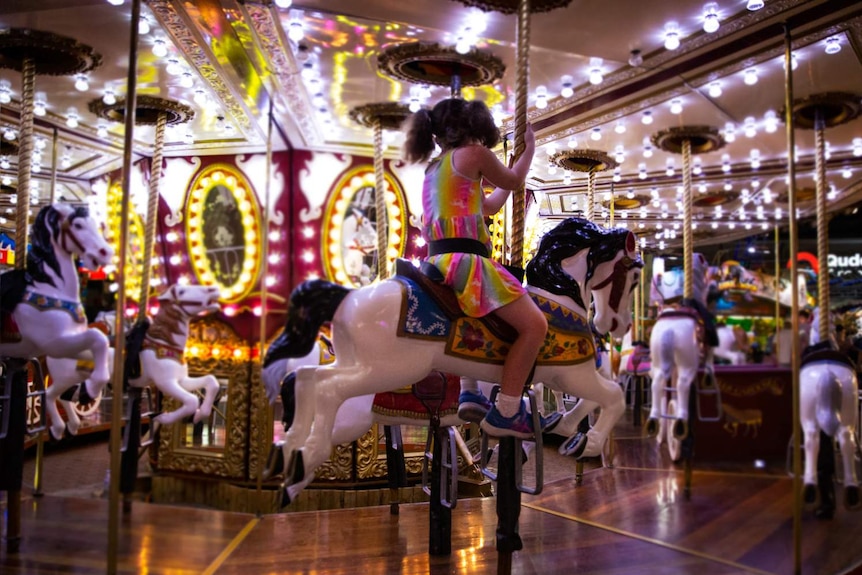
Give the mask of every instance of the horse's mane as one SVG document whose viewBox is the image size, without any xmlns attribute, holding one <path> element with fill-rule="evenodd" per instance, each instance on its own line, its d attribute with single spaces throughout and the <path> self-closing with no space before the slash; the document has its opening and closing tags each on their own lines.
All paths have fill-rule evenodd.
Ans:
<svg viewBox="0 0 862 575">
<path fill-rule="evenodd" d="M 42 208 L 38 213 L 30 230 L 30 248 L 27 255 L 27 271 L 32 281 L 56 285 L 52 277 L 47 273 L 46 266 L 52 270 L 57 276 L 61 276 L 60 264 L 53 243 L 58 238 L 60 231 L 60 224 L 63 214 L 53 206 L 49 205 Z M 76 218 L 88 216 L 88 208 L 80 206 L 73 208 L 73 212 L 69 217 L 70 222 Z"/>
<path fill-rule="evenodd" d="M 558 295 L 568 296 L 583 308 L 587 310 L 577 280 L 564 271 L 561 264 L 563 260 L 585 249 L 589 249 L 585 282 L 591 278 L 597 266 L 612 259 L 621 249 L 625 249 L 629 231 L 623 228 L 605 228 L 582 218 L 567 218 L 542 237 L 536 255 L 527 265 L 526 276 L 528 284 Z"/>
<path fill-rule="evenodd" d="M 147 336 L 169 343 L 174 343 L 173 334 L 182 334 L 181 326 L 186 318 L 181 308 L 173 302 L 168 300 L 160 303 L 159 310 L 147 332 Z"/>
</svg>

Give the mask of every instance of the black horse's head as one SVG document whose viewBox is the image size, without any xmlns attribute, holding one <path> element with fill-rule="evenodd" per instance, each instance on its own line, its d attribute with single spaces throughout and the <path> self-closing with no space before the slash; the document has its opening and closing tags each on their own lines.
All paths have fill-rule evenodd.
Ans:
<svg viewBox="0 0 862 575">
<path fill-rule="evenodd" d="M 56 276 L 62 276 L 60 265 L 57 255 L 57 243 L 64 219 L 68 219 L 70 223 L 75 219 L 81 217 L 88 217 L 88 209 L 84 207 L 63 206 L 63 210 L 68 210 L 69 213 L 63 213 L 60 208 L 53 205 L 49 205 L 42 208 L 37 215 L 30 229 L 30 246 L 27 257 L 27 271 L 33 281 L 55 285 L 53 278 L 47 272 L 46 267 L 53 271 Z"/>
</svg>

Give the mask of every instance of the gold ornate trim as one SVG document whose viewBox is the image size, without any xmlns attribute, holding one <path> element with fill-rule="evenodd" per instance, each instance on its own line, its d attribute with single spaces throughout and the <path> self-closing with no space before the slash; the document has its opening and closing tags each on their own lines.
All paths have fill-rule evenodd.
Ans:
<svg viewBox="0 0 862 575">
<path fill-rule="evenodd" d="M 382 129 L 395 130 L 399 129 L 404 121 L 410 114 L 409 108 L 403 104 L 395 102 L 382 102 L 380 103 L 371 103 L 353 108 L 349 113 L 350 118 L 354 121 L 365 127 L 372 128 L 379 124 Z"/>
<path fill-rule="evenodd" d="M 496 11 L 505 14 L 515 14 L 519 9 L 520 4 L 519 0 L 454 0 L 470 7 L 476 7 L 484 11 Z M 558 8 L 568 6 L 572 0 L 531 0 L 530 5 L 530 13 L 536 13 L 547 12 Z"/>
<path fill-rule="evenodd" d="M 454 77 L 460 78 L 460 86 L 478 86 L 490 84 L 503 77 L 505 66 L 501 59 L 488 52 L 473 47 L 467 54 L 460 54 L 452 47 L 444 47 L 437 43 L 419 42 L 410 42 L 393 45 L 383 50 L 378 56 L 378 71 L 393 78 L 413 83 L 446 86 L 450 86 Z"/>
<path fill-rule="evenodd" d="M 848 122 L 858 117 L 860 110 L 860 102 L 862 96 L 845 92 L 824 92 L 794 101 L 792 108 L 793 120 L 796 127 L 803 129 L 817 129 L 818 118 L 822 121 L 822 128 L 834 127 Z M 786 117 L 786 108 L 782 108 L 779 115 L 783 121 Z"/>
<path fill-rule="evenodd" d="M 612 200 L 608 200 L 601 202 L 604 207 L 610 209 L 612 203 L 615 211 L 636 209 L 648 204 L 651 201 L 649 196 L 642 195 L 638 195 L 632 198 L 619 197 Z"/>
<path fill-rule="evenodd" d="M 89 46 L 68 37 L 48 32 L 23 28 L 10 28 L 0 32 L 0 68 L 12 69 L 21 72 L 25 58 L 32 61 L 37 75 L 63 76 L 91 71 L 101 65 L 102 57 Z"/>
<path fill-rule="evenodd" d="M 562 151 L 551 156 L 550 161 L 561 168 L 573 171 L 590 173 L 606 171 L 617 167 L 618 163 L 604 151 L 589 149 L 575 149 Z"/>
<path fill-rule="evenodd" d="M 695 125 L 691 126 L 673 127 L 658 132 L 651 137 L 652 144 L 665 151 L 678 154 L 682 152 L 683 144 L 687 139 L 691 144 L 691 154 L 700 154 L 715 151 L 725 146 L 725 141 L 717 128 L 703 125 Z"/>
<path fill-rule="evenodd" d="M 196 114 L 192 108 L 179 102 L 154 96 L 140 95 L 135 98 L 135 125 L 156 125 L 161 114 L 167 114 L 167 125 L 175 125 L 185 123 L 193 119 Z M 100 97 L 91 101 L 88 106 L 89 110 L 101 118 L 117 122 L 125 122 L 126 98 L 119 99 L 112 105 L 105 104 Z"/>
</svg>

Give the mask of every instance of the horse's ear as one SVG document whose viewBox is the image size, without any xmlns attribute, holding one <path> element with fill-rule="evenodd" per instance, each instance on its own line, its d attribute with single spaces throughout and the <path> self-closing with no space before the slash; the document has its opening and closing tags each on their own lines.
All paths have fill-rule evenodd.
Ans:
<svg viewBox="0 0 862 575">
<path fill-rule="evenodd" d="M 627 252 L 634 252 L 636 249 L 636 238 L 634 233 L 629 231 L 626 238 L 626 248 Z"/>
</svg>

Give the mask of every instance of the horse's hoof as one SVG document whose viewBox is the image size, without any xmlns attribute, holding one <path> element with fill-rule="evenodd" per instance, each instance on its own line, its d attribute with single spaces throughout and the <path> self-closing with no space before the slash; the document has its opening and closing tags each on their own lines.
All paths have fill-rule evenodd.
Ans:
<svg viewBox="0 0 862 575">
<path fill-rule="evenodd" d="M 288 464 L 286 472 L 286 477 L 290 478 L 290 484 L 296 484 L 301 482 L 304 478 L 304 465 L 302 452 L 298 450 L 292 452 Z"/>
<path fill-rule="evenodd" d="M 659 431 L 659 423 L 658 419 L 654 418 L 649 418 L 646 422 L 644 427 L 646 435 L 651 438 L 656 437 Z"/>
<path fill-rule="evenodd" d="M 803 490 L 803 502 L 806 504 L 812 504 L 816 502 L 817 496 L 817 490 L 816 485 L 812 484 L 805 484 Z"/>
<path fill-rule="evenodd" d="M 845 487 L 845 494 L 844 501 L 845 507 L 849 510 L 857 510 L 860 506 L 860 502 L 859 485 L 852 485 Z"/>
<path fill-rule="evenodd" d="M 560 454 L 573 457 L 578 458 L 583 454 L 586 448 L 588 439 L 586 434 L 579 432 L 563 443 L 558 450 Z"/>
<path fill-rule="evenodd" d="M 66 430 L 65 426 L 59 437 L 56 436 L 53 429 L 49 427 L 48 440 L 50 444 L 57 444 L 61 442 L 65 435 Z"/>
<path fill-rule="evenodd" d="M 688 435 L 688 422 L 682 419 L 678 419 L 674 421 L 673 430 L 673 435 L 677 440 L 681 440 L 685 439 Z"/>
<path fill-rule="evenodd" d="M 284 458 L 282 446 L 280 443 L 274 443 L 271 447 L 267 460 L 266 465 L 262 473 L 262 479 L 267 480 L 275 476 L 284 470 Z"/>
</svg>

